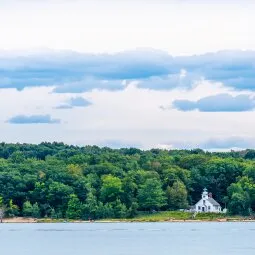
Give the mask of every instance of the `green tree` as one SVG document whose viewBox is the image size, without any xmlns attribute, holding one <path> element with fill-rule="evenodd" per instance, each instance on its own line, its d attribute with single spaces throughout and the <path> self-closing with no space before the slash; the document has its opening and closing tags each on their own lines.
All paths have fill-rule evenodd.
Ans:
<svg viewBox="0 0 255 255">
<path fill-rule="evenodd" d="M 244 177 L 240 178 L 237 184 L 239 184 L 242 188 L 242 190 L 248 194 L 249 198 L 249 205 L 250 209 L 255 211 L 255 186 L 254 179 L 247 176 L 242 176 Z"/>
<path fill-rule="evenodd" d="M 131 175 L 127 176 L 122 180 L 123 191 L 122 195 L 123 201 L 127 207 L 130 207 L 135 198 L 135 197 L 138 187 L 135 180 L 135 177 Z"/>
<path fill-rule="evenodd" d="M 107 218 L 106 215 L 105 205 L 101 202 L 99 202 L 97 208 L 96 207 L 95 218 L 98 219 L 102 219 Z"/>
<path fill-rule="evenodd" d="M 231 214 L 238 215 L 249 215 L 250 211 L 250 198 L 248 192 L 244 191 L 242 187 L 239 183 L 234 183 L 236 184 L 232 184 L 228 189 L 229 200 L 228 209 Z"/>
<path fill-rule="evenodd" d="M 67 218 L 74 219 L 79 219 L 81 218 L 82 210 L 82 205 L 80 201 L 76 195 L 75 194 L 71 194 L 70 196 L 70 200 L 68 201 L 68 205 L 66 213 Z"/>
<path fill-rule="evenodd" d="M 34 203 L 36 204 L 33 204 L 32 208 L 32 212 L 31 216 L 35 218 L 40 218 L 41 216 L 40 207 L 39 209 L 38 203 Z"/>
<path fill-rule="evenodd" d="M 132 203 L 129 209 L 128 208 L 127 217 L 132 218 L 136 216 L 138 212 L 137 209 L 138 211 L 139 206 L 137 202 L 132 202 Z"/>
<path fill-rule="evenodd" d="M 187 196 L 187 190 L 184 184 L 180 181 L 175 181 L 177 182 L 174 182 L 172 187 L 167 186 L 167 190 L 166 192 L 168 204 L 169 208 L 172 209 L 176 210 L 177 209 L 185 209 L 188 207 Z"/>
<path fill-rule="evenodd" d="M 22 211 L 24 216 L 32 216 L 33 212 L 33 207 L 30 201 L 26 201 L 25 203 L 24 201 L 23 207 L 23 211 Z"/>
<path fill-rule="evenodd" d="M 139 205 L 141 209 L 152 210 L 157 210 L 166 205 L 166 198 L 165 194 L 162 189 L 160 181 L 156 179 L 147 179 L 143 185 L 142 185 L 138 191 L 138 197 Z"/>
<path fill-rule="evenodd" d="M 114 216 L 114 211 L 113 206 L 109 203 L 107 203 L 104 205 L 105 209 L 105 218 L 109 218 L 108 219 L 114 218 L 115 214 Z"/>
<path fill-rule="evenodd" d="M 107 202 L 112 202 L 117 200 L 117 198 L 119 198 L 123 191 L 122 190 L 122 183 L 120 179 L 120 178 L 111 175 L 107 175 L 102 177 L 102 186 L 100 192 L 102 201 L 106 203 Z"/>
<path fill-rule="evenodd" d="M 14 204 L 12 199 L 10 199 L 8 206 L 6 209 L 6 213 L 9 217 L 13 217 L 19 215 L 19 210 L 18 206 Z"/>
<path fill-rule="evenodd" d="M 49 185 L 48 192 L 48 200 L 49 204 L 55 208 L 58 208 L 60 211 L 61 209 L 63 214 L 65 212 L 70 195 L 73 194 L 73 188 L 68 185 L 58 182 L 53 182 Z"/>
<path fill-rule="evenodd" d="M 95 218 L 98 219 L 111 219 L 117 216 L 115 216 L 116 211 L 113 207 L 112 204 L 108 203 L 104 204 L 101 202 L 99 202 L 98 205 L 95 215 Z"/>
<path fill-rule="evenodd" d="M 50 210 L 49 217 L 53 219 L 57 219 L 58 217 L 58 216 L 54 208 L 51 208 Z"/>
<path fill-rule="evenodd" d="M 119 200 L 118 198 L 114 204 L 114 214 L 115 218 L 123 218 L 127 217 L 127 210 L 126 206 L 122 203 L 121 204 L 120 198 Z"/>
<path fill-rule="evenodd" d="M 82 213 L 82 218 L 87 220 L 90 219 L 95 219 L 96 217 L 96 213 L 98 206 L 97 198 L 96 197 L 93 193 L 93 190 L 90 190 L 88 193 L 87 197 L 86 202 L 83 206 Z"/>
<path fill-rule="evenodd" d="M 0 207 L 3 207 L 4 206 L 3 197 L 0 196 Z"/>
</svg>

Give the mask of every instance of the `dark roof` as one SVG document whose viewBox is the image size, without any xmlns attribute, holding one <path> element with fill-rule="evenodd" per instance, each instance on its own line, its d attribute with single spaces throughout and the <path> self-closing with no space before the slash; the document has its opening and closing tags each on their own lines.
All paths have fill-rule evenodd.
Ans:
<svg viewBox="0 0 255 255">
<path fill-rule="evenodd" d="M 210 197 L 209 196 L 208 200 L 212 205 L 216 206 L 220 206 L 220 204 L 212 198 Z"/>
</svg>

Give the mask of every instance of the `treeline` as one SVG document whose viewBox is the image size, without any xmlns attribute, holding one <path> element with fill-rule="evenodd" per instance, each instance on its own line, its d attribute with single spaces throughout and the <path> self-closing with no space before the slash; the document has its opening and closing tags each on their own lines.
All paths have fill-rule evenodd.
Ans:
<svg viewBox="0 0 255 255">
<path fill-rule="evenodd" d="M 134 217 L 140 211 L 165 210 L 175 210 L 188 208 L 200 199 L 202 190 L 205 186 L 212 192 L 214 197 L 223 207 L 227 206 L 230 214 L 251 215 L 255 210 L 255 150 L 247 150 L 239 152 L 217 153 L 205 152 L 199 149 L 193 150 L 163 150 L 155 149 L 144 151 L 134 148 L 116 150 L 108 148 L 100 148 L 96 146 L 87 146 L 83 147 L 69 146 L 62 143 L 42 143 L 38 145 L 24 144 L 10 144 L 0 143 L 0 207 L 4 209 L 6 216 L 23 216 L 81 219 L 118 218 Z"/>
</svg>

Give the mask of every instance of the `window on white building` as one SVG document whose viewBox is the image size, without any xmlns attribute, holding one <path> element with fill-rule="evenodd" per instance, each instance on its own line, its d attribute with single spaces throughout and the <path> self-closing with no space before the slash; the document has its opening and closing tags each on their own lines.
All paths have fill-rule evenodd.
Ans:
<svg viewBox="0 0 255 255">
<path fill-rule="evenodd" d="M 198 206 L 198 210 L 201 210 L 201 208 L 202 207 Z"/>
<path fill-rule="evenodd" d="M 209 212 L 211 208 L 209 207 L 211 206 L 208 206 L 208 210 Z"/>
</svg>

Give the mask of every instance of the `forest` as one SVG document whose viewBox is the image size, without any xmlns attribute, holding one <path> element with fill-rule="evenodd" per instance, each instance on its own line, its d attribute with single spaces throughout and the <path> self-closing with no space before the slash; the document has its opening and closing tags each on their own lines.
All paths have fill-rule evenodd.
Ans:
<svg viewBox="0 0 255 255">
<path fill-rule="evenodd" d="M 88 146 L 80 147 L 55 142 L 51 143 L 44 142 L 38 145 L 30 144 L 14 144 L 0 143 L 0 207 L 3 208 L 7 217 L 19 216 L 40 218 L 47 217 L 55 219 L 61 218 L 86 220 L 90 219 L 131 218 L 136 216 L 139 212 L 170 211 L 185 209 L 194 204 L 200 199 L 202 190 L 205 186 L 223 207 L 228 209 L 228 213 L 234 215 L 252 215 L 255 211 L 255 150 L 249 149 L 242 151 L 218 152 L 206 152 L 200 149 L 188 150 L 162 150 L 158 149 L 142 150 L 135 148 L 112 149 L 107 147 Z"/>
</svg>

